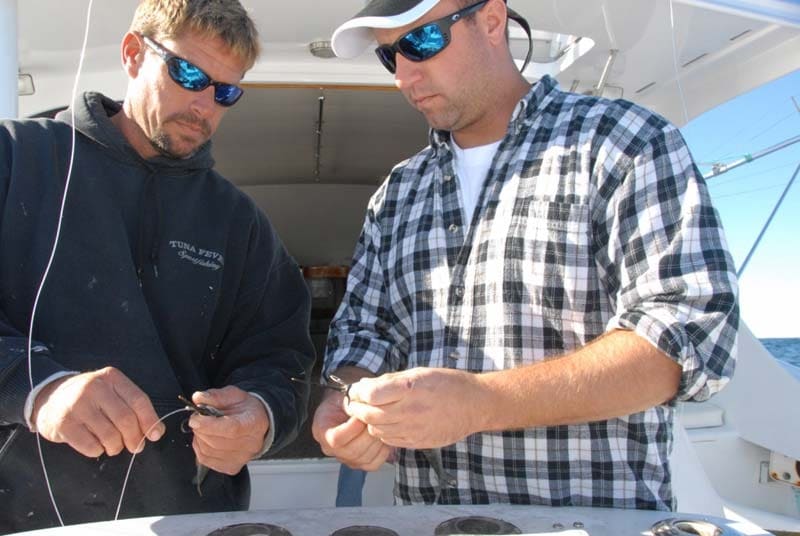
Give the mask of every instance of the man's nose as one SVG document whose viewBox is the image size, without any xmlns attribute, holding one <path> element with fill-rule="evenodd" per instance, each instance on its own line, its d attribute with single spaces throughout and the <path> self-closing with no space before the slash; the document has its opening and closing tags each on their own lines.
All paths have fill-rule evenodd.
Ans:
<svg viewBox="0 0 800 536">
<path fill-rule="evenodd" d="M 212 113 L 217 105 L 214 99 L 215 93 L 215 87 L 210 85 L 206 88 L 198 92 L 192 102 L 192 111 L 201 117 L 206 118 Z"/>
<path fill-rule="evenodd" d="M 395 84 L 400 90 L 413 86 L 422 76 L 421 62 L 414 62 L 407 59 L 400 54 L 396 54 Z"/>
</svg>

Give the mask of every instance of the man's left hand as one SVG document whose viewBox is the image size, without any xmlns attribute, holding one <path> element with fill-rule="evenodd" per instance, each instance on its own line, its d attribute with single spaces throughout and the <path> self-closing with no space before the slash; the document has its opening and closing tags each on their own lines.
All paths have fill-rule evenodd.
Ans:
<svg viewBox="0 0 800 536">
<path fill-rule="evenodd" d="M 196 392 L 191 396 L 194 403 L 212 406 L 224 413 L 223 417 L 206 416 L 195 414 L 190 417 L 189 424 L 194 433 L 193 447 L 198 462 L 218 472 L 230 475 L 236 475 L 244 465 L 260 453 L 269 427 L 269 421 L 265 407 L 259 399 L 234 386 L 228 386 L 221 389 L 211 389 L 201 392 Z"/>
<path fill-rule="evenodd" d="M 417 449 L 442 447 L 456 442 L 470 434 L 480 431 L 476 415 L 480 408 L 476 401 L 480 388 L 474 374 L 450 369 L 417 368 L 395 373 L 391 373 L 375 378 L 365 378 L 351 385 L 349 392 L 350 401 L 346 407 L 348 414 L 366 423 L 370 434 L 391 446 Z"/>
</svg>

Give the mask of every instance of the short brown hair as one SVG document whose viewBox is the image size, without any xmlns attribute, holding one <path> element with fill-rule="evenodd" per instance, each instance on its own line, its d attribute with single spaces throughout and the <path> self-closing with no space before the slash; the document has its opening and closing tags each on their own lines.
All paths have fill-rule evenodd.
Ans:
<svg viewBox="0 0 800 536">
<path fill-rule="evenodd" d="M 464 9 L 476 3 L 479 0 L 457 0 L 456 4 L 460 9 Z M 506 40 L 509 42 L 510 38 L 509 19 L 507 19 L 506 24 L 506 31 L 505 29 L 506 36 Z M 472 13 L 462 20 L 469 21 L 474 21 L 474 17 L 477 13 Z"/>
<path fill-rule="evenodd" d="M 238 56 L 244 61 L 247 70 L 253 66 L 260 52 L 258 33 L 254 23 L 238 0 L 141 0 L 134 15 L 130 30 L 156 39 L 165 38 L 180 38 L 186 31 L 194 32 L 205 37 L 218 37 Z"/>
</svg>

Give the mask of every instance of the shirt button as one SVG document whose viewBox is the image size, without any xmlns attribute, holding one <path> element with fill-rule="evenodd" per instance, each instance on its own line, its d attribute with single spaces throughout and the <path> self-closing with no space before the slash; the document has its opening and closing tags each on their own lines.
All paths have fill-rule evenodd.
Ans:
<svg viewBox="0 0 800 536">
<path fill-rule="evenodd" d="M 455 293 L 458 298 L 463 297 L 464 293 L 464 288 L 459 286 L 455 288 Z"/>
<path fill-rule="evenodd" d="M 461 357 L 458 351 L 454 351 L 449 354 L 448 358 L 456 362 Z"/>
<path fill-rule="evenodd" d="M 450 175 L 445 175 L 443 178 L 443 180 L 446 182 L 450 182 L 448 181 L 452 180 L 452 176 Z"/>
<path fill-rule="evenodd" d="M 455 233 L 458 232 L 459 228 L 459 226 L 455 224 L 451 224 L 448 228 L 448 229 L 451 233 Z"/>
</svg>

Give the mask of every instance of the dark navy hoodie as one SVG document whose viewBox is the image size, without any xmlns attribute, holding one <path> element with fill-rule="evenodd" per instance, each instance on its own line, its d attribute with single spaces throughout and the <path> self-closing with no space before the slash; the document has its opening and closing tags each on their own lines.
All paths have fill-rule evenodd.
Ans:
<svg viewBox="0 0 800 536">
<path fill-rule="evenodd" d="M 213 170 L 209 142 L 189 159 L 141 158 L 109 119 L 121 106 L 97 93 L 86 93 L 75 103 L 75 159 L 58 249 L 36 313 L 31 364 L 34 384 L 60 370 L 87 371 L 114 365 L 148 394 L 159 416 L 179 407 L 177 395 L 231 384 L 262 396 L 274 413 L 275 440 L 270 453 L 292 441 L 307 414 L 308 388 L 290 377 L 308 377 L 314 358 L 308 332 L 309 296 L 298 266 L 285 250 L 267 219 L 251 200 Z M 56 525 L 33 435 L 24 424 L 23 404 L 30 391 L 26 345 L 34 298 L 53 244 L 68 165 L 72 133 L 70 112 L 62 112 L 56 119 L 0 122 L 0 533 Z M 246 469 L 233 478 L 211 471 L 199 493 L 192 483 L 195 465 L 191 434 L 180 425 L 189 415 L 183 412 L 166 420 L 167 434 L 136 457 L 119 517 L 244 509 L 249 503 L 249 481 Z M 45 466 L 65 524 L 113 519 L 130 454 L 85 458 L 67 446 L 42 440 Z"/>
</svg>

